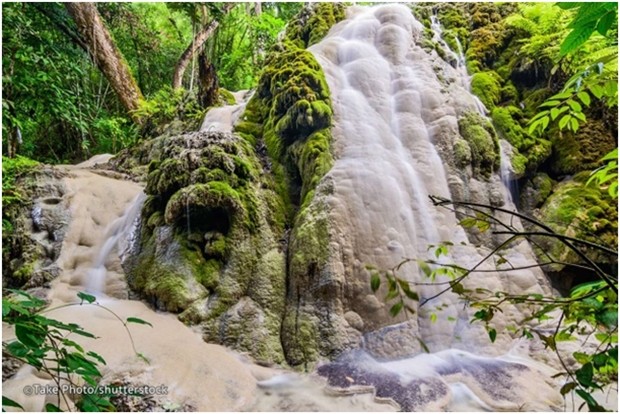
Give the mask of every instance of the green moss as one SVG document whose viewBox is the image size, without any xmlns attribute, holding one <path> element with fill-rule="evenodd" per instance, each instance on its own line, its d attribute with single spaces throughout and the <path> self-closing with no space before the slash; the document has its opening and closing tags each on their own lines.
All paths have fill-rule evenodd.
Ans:
<svg viewBox="0 0 620 414">
<path fill-rule="evenodd" d="M 319 42 L 328 32 L 331 27 L 345 18 L 345 6 L 341 3 L 317 3 L 311 7 L 303 9 L 297 17 L 289 23 L 286 31 L 285 38 L 294 45 L 299 48 L 306 48 Z"/>
<path fill-rule="evenodd" d="M 283 50 L 268 56 L 267 65 L 259 82 L 256 93 L 248 104 L 236 131 L 242 133 L 251 142 L 264 142 L 269 154 L 273 161 L 272 170 L 277 182 L 275 190 L 288 205 L 289 221 L 293 217 L 295 204 L 302 205 L 308 201 L 307 196 L 331 167 L 333 160 L 330 153 L 331 134 L 328 130 L 331 126 L 333 113 L 329 96 L 329 89 L 321 67 L 310 52 L 297 48 L 295 42 L 289 42 L 281 46 Z M 326 5 L 319 7 L 332 7 Z"/>
<path fill-rule="evenodd" d="M 205 264 L 201 266 L 197 275 L 197 281 L 203 285 L 203 286 L 211 291 L 213 291 L 217 288 L 219 280 L 220 273 L 222 266 L 221 262 L 215 259 L 207 260 Z"/>
<path fill-rule="evenodd" d="M 524 155 L 527 157 L 528 161 L 526 168 L 527 171 L 532 172 L 537 170 L 539 166 L 540 166 L 548 159 L 552 152 L 552 146 L 550 141 L 543 139 L 537 138 L 534 145 L 528 149 Z"/>
<path fill-rule="evenodd" d="M 475 176 L 479 176 L 488 179 L 494 171 L 498 170 L 500 161 L 499 150 L 499 144 L 494 130 L 491 124 L 477 113 L 469 112 L 458 120 L 460 135 L 465 139 L 471 148 L 472 166 Z"/>
<path fill-rule="evenodd" d="M 589 175 L 584 173 L 584 177 L 576 177 L 572 180 L 563 182 L 556 187 L 552 195 L 546 200 L 539 213 L 539 218 L 554 229 L 558 233 L 582 239 L 613 248 L 617 246 L 617 236 L 618 232 L 617 221 L 617 202 L 611 199 L 607 193 L 596 186 L 588 186 L 579 181 Z M 573 263 L 580 262 L 579 258 L 561 242 L 552 239 L 544 241 L 544 246 L 556 259 Z M 612 263 L 617 262 L 617 257 L 611 257 L 593 248 L 585 248 L 588 255 L 595 261 L 599 263 Z"/>
<path fill-rule="evenodd" d="M 30 262 L 25 264 L 20 267 L 14 272 L 13 277 L 14 281 L 22 285 L 28 281 L 33 276 L 35 269 L 35 263 Z"/>
<path fill-rule="evenodd" d="M 512 82 L 508 81 L 501 89 L 501 102 L 508 103 L 512 105 L 518 104 L 519 100 L 519 92 L 515 86 Z M 498 74 L 502 79 L 506 79 L 508 74 L 504 74 L 500 73 L 498 68 Z"/>
<path fill-rule="evenodd" d="M 157 227 L 165 224 L 164 215 L 161 211 L 155 211 L 149 218 L 147 222 L 147 226 L 151 228 Z"/>
<path fill-rule="evenodd" d="M 497 107 L 493 109 L 491 117 L 494 125 L 501 137 L 507 140 L 515 148 L 519 151 L 525 151 L 531 147 L 535 142 L 534 138 L 527 133 L 518 121 L 513 118 L 513 114 L 519 116 L 520 112 L 518 108 L 512 106 L 508 107 Z"/>
<path fill-rule="evenodd" d="M 173 261 L 166 262 L 158 260 L 155 250 L 155 240 L 150 237 L 144 246 L 145 253 L 139 257 L 139 263 L 130 274 L 128 280 L 132 288 L 140 292 L 149 299 L 156 303 L 157 307 L 168 311 L 177 312 L 185 310 L 196 300 L 205 295 L 207 291 L 195 289 L 194 277 L 192 272 L 201 269 L 201 258 L 187 251 L 175 241 L 171 241 L 165 248 L 171 252 L 185 251 L 179 256 L 167 256 L 171 257 L 185 257 L 189 256 L 189 260 L 185 260 L 181 262 Z"/>
<path fill-rule="evenodd" d="M 521 177 L 525 174 L 527 167 L 528 163 L 528 159 L 520 153 L 516 152 L 511 156 L 510 162 L 513 170 L 516 177 Z"/>
<path fill-rule="evenodd" d="M 479 97 L 483 104 L 490 110 L 494 108 L 496 104 L 500 102 L 501 96 L 501 78 L 494 71 L 488 71 L 486 72 L 481 72 L 473 74 L 471 81 L 471 89 L 472 93 Z"/>
<path fill-rule="evenodd" d="M 234 105 L 236 104 L 236 100 L 234 96 L 231 92 L 224 88 L 219 88 L 218 90 L 219 96 L 219 100 L 225 105 Z"/>
<path fill-rule="evenodd" d="M 453 150 L 457 166 L 461 168 L 468 167 L 471 163 L 472 159 L 472 155 L 470 146 L 466 140 L 462 139 L 457 139 L 454 144 Z"/>
<path fill-rule="evenodd" d="M 611 132 L 600 120 L 590 119 L 575 133 L 568 131 L 557 132 L 552 135 L 553 153 L 551 160 L 551 170 L 555 175 L 572 174 L 580 171 L 597 169 L 601 164 L 600 159 L 617 146 L 616 138 Z"/>
</svg>

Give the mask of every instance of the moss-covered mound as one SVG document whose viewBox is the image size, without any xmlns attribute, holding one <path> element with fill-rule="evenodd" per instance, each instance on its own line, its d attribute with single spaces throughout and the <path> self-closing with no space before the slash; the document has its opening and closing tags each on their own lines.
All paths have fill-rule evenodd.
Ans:
<svg viewBox="0 0 620 414">
<path fill-rule="evenodd" d="M 562 131 L 553 137 L 553 154 L 551 158 L 551 172 L 557 175 L 573 174 L 580 171 L 597 169 L 601 164 L 600 159 L 605 155 L 617 147 L 617 137 L 613 135 L 609 128 L 606 128 L 601 121 L 595 119 L 591 119 L 574 133 L 567 130 Z"/>
<path fill-rule="evenodd" d="M 248 104 L 236 131 L 258 146 L 265 145 L 272 162 L 271 167 L 278 183 L 279 192 L 288 204 L 288 218 L 292 226 L 289 243 L 287 308 L 282 327 L 282 342 L 288 363 L 296 367 L 313 363 L 322 355 L 328 355 L 342 346 L 332 343 L 337 337 L 325 315 L 333 312 L 321 308 L 320 301 L 313 292 L 307 309 L 301 310 L 299 289 L 307 289 L 328 260 L 329 238 L 327 228 L 327 212 L 325 206 L 318 208 L 314 197 L 317 187 L 332 165 L 331 142 L 332 109 L 329 89 L 321 67 L 312 54 L 304 48 L 318 41 L 328 32 L 329 26 L 344 18 L 344 8 L 341 4 L 321 3 L 304 9 L 296 21 L 290 24 L 282 42 L 268 58 L 255 94 Z"/>
<path fill-rule="evenodd" d="M 583 173 L 576 176 L 572 180 L 563 182 L 557 185 L 551 195 L 540 209 L 538 217 L 542 222 L 548 225 L 560 234 L 585 240 L 617 250 L 618 241 L 617 237 L 618 229 L 617 225 L 618 213 L 616 200 L 612 200 L 607 193 L 595 185 L 588 186 L 584 183 L 588 177 L 588 173 Z M 540 240 L 546 251 L 558 260 L 571 263 L 585 263 L 578 256 L 557 239 L 548 238 Z M 607 254 L 595 248 L 579 246 L 594 261 L 600 263 L 617 263 L 617 256 Z"/>
<path fill-rule="evenodd" d="M 295 47 L 303 49 L 319 42 L 328 32 L 332 26 L 345 18 L 345 6 L 341 3 L 319 3 L 314 6 L 304 8 L 288 26 L 286 34 L 286 39 L 294 44 Z"/>
<path fill-rule="evenodd" d="M 490 122 L 478 114 L 470 111 L 460 118 L 458 122 L 460 135 L 463 137 L 467 145 L 457 142 L 455 146 L 455 155 L 457 162 L 464 163 L 467 159 L 471 158 L 471 163 L 475 177 L 489 178 L 493 172 L 499 170 L 500 156 L 500 152 L 499 145 L 495 131 Z M 469 147 L 469 154 L 467 150 Z"/>
<path fill-rule="evenodd" d="M 280 45 L 281 51 L 269 56 L 255 94 L 248 104 L 236 131 L 250 141 L 256 143 L 264 143 L 270 156 L 275 162 L 273 170 L 281 185 L 280 193 L 294 204 L 302 203 L 321 178 L 333 164 L 330 150 L 332 113 L 328 87 L 320 66 L 311 53 L 296 46 L 301 40 L 296 39 Z"/>
<path fill-rule="evenodd" d="M 201 324 L 206 339 L 251 353 L 256 359 L 265 362 L 283 362 L 283 354 L 279 336 L 285 297 L 285 257 L 279 241 L 284 231 L 284 209 L 270 175 L 266 173 L 251 144 L 235 135 L 217 132 L 204 132 L 159 138 L 151 146 L 151 159 L 145 192 L 149 195 L 144 205 L 137 250 L 125 264 L 130 286 L 160 308 L 181 313 L 180 318 L 187 323 Z"/>
</svg>

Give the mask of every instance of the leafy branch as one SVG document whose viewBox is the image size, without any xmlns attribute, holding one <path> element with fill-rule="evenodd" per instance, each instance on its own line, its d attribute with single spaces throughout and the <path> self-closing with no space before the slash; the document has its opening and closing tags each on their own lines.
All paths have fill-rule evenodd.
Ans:
<svg viewBox="0 0 620 414">
<path fill-rule="evenodd" d="M 22 290 L 9 290 L 13 295 L 2 299 L 2 322 L 14 327 L 16 340 L 9 342 L 3 342 L 3 351 L 13 358 L 49 375 L 58 390 L 56 404 L 46 404 L 45 411 L 60 411 L 61 401 L 67 407 L 72 407 L 67 395 L 61 389 L 63 382 L 75 386 L 84 383 L 95 387 L 102 376 L 98 366 L 107 364 L 102 356 L 92 351 L 88 351 L 78 343 L 71 339 L 72 335 L 95 339 L 94 335 L 75 323 L 67 323 L 48 318 L 44 314 L 63 308 L 87 305 L 95 306 L 111 314 L 122 323 L 131 342 L 133 351 L 139 358 L 148 363 L 148 359 L 136 350 L 133 337 L 127 325 L 131 323 L 153 326 L 148 322 L 132 316 L 124 320 L 112 310 L 96 302 L 95 296 L 82 292 L 78 293 L 79 302 L 62 305 L 54 308 L 46 309 L 46 302 Z M 93 395 L 85 393 L 80 400 L 76 402 L 76 407 L 83 411 L 111 411 L 115 408 L 110 401 L 110 395 Z M 3 396 L 3 406 L 24 409 L 16 402 Z"/>
<path fill-rule="evenodd" d="M 582 252 L 579 246 L 585 246 L 599 253 L 617 257 L 617 251 L 613 248 L 557 233 L 543 223 L 517 212 L 478 203 L 457 202 L 443 198 L 430 196 L 434 206 L 448 209 L 464 216 L 460 223 L 464 228 L 476 228 L 480 231 L 508 237 L 471 267 L 464 267 L 456 263 L 447 263 L 441 256 L 449 257 L 452 242 L 445 242 L 428 247 L 434 251 L 435 259 L 406 258 L 391 270 L 381 272 L 371 267 L 371 290 L 376 293 L 381 285 L 381 274 L 388 281 L 386 300 L 397 300 L 389 312 L 395 316 L 403 309 L 415 310 L 404 301 L 408 299 L 419 302 L 418 309 L 448 292 L 455 294 L 473 311 L 471 322 L 483 323 L 492 343 L 499 333 L 493 325 L 493 319 L 506 305 L 525 306 L 529 311 L 524 319 L 516 323 L 518 327 L 510 326 L 505 328 L 507 333 L 532 339 L 537 338 L 548 348 L 555 352 L 564 371 L 555 376 L 566 376 L 566 381 L 559 391 L 563 396 L 573 391 L 581 398 L 591 411 L 605 410 L 593 395 L 594 391 L 601 390 L 617 381 L 618 361 L 618 315 L 617 276 L 605 272 Z M 553 264 L 562 264 L 591 273 L 598 279 L 574 287 L 568 297 L 557 297 L 534 293 L 513 294 L 509 292 L 495 291 L 478 286 L 468 286 L 467 277 L 474 273 L 502 272 L 507 273 Z M 546 252 L 547 261 L 540 263 L 514 265 L 501 253 L 519 239 L 525 239 L 536 245 L 535 237 L 554 238 L 579 254 L 584 263 L 572 264 L 557 260 Z M 563 355 L 558 348 L 562 342 L 580 340 L 584 342 L 595 340 L 599 343 L 595 351 L 587 351 L 585 347 L 572 355 L 578 366 L 574 367 L 566 363 Z M 421 281 L 408 281 L 399 276 L 399 271 L 404 264 L 415 262 L 425 278 Z M 424 286 L 445 286 L 432 296 L 421 299 L 415 289 Z M 521 231 L 511 224 L 515 217 L 534 225 L 543 231 Z M 542 322 L 556 319 L 552 334 L 536 325 Z M 494 215 L 499 212 L 511 215 L 511 223 L 503 222 Z M 495 270 L 480 268 L 483 263 L 494 263 Z M 446 276 L 447 280 L 435 280 L 438 275 Z M 431 313 L 431 320 L 438 317 Z"/>
</svg>

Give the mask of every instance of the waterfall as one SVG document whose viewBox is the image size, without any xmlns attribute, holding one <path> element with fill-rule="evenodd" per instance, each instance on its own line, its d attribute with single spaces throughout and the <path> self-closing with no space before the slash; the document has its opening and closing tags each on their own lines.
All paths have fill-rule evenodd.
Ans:
<svg viewBox="0 0 620 414">
<path fill-rule="evenodd" d="M 130 247 L 130 243 L 135 237 L 135 233 L 139 220 L 140 212 L 146 196 L 142 191 L 137 195 L 124 212 L 123 214 L 111 223 L 106 231 L 106 237 L 104 243 L 98 252 L 91 269 L 87 273 L 85 284 L 86 289 L 91 293 L 100 295 L 105 293 L 106 276 L 107 274 L 106 262 L 109 256 L 115 247 L 118 247 L 119 256 L 123 256 L 124 252 Z"/>
<path fill-rule="evenodd" d="M 454 213 L 433 207 L 428 199 L 429 194 L 451 198 L 455 182 L 463 182 L 464 173 L 449 162 L 455 140 L 459 139 L 458 118 L 468 112 L 486 112 L 478 99 L 469 92 L 469 81 L 463 58 L 455 68 L 420 47 L 423 28 L 405 5 L 382 5 L 369 8 L 349 8 L 349 18 L 332 29 L 323 41 L 309 49 L 322 66 L 330 89 L 335 120 L 333 131 L 335 163 L 325 179 L 334 184 L 326 198 L 334 228 L 331 243 L 340 247 L 331 267 L 343 268 L 348 285 L 369 283 L 363 264 L 373 264 L 382 269 L 390 269 L 405 258 L 430 259 L 429 245 L 448 240 L 454 243 L 447 260 L 469 268 L 484 257 L 486 251 L 470 244 Z M 516 344 L 511 338 L 499 339 L 492 345 L 482 327 L 470 323 L 471 316 L 456 296 L 448 292 L 422 307 L 416 307 L 416 315 L 405 321 L 382 316 L 378 307 L 365 296 L 353 294 L 352 309 L 370 324 L 379 328 L 364 335 L 363 346 L 375 355 L 387 360 L 415 354 L 413 358 L 380 363 L 365 355 L 325 366 L 319 371 L 336 387 L 350 387 L 341 378 L 349 376 L 356 383 L 375 384 L 378 396 L 394 398 L 404 410 L 458 408 L 457 396 L 471 399 L 474 409 L 517 409 L 510 391 L 514 386 L 525 394 L 553 395 L 553 391 L 543 379 L 533 387 L 526 382 L 514 383 L 518 371 L 529 369 L 523 359 L 516 363 L 508 357 L 490 357 L 510 350 Z M 492 290 L 543 292 L 548 287 L 540 269 L 527 270 L 508 277 L 488 264 L 485 275 L 468 275 L 470 286 L 483 286 Z M 496 175 L 486 182 L 470 175 L 464 184 L 470 192 L 492 191 L 499 179 Z M 515 264 L 534 260 L 526 242 L 511 247 L 507 254 Z M 427 282 L 414 262 L 399 268 L 399 276 L 411 282 Z M 435 296 L 441 288 L 433 284 L 415 287 L 422 299 Z M 520 310 L 513 308 L 497 318 L 505 325 L 519 318 Z M 436 15 L 432 24 L 437 38 L 441 39 L 441 29 Z M 492 382 L 486 372 L 512 379 Z M 435 396 L 422 396 L 424 387 L 436 390 Z M 506 391 L 494 401 L 493 386 Z M 424 343 L 431 355 L 424 354 L 416 340 Z M 397 381 L 403 389 L 395 392 L 390 381 Z M 463 381 L 445 378 L 450 372 Z M 512 405 L 502 406 L 508 400 Z"/>
</svg>

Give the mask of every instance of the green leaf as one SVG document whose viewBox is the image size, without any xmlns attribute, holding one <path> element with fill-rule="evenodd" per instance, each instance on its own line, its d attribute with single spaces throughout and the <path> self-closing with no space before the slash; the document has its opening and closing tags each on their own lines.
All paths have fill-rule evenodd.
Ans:
<svg viewBox="0 0 620 414">
<path fill-rule="evenodd" d="M 610 11 L 602 17 L 601 18 L 598 23 L 596 29 L 601 35 L 605 36 L 607 32 L 613 23 L 617 19 L 615 11 Z"/>
<path fill-rule="evenodd" d="M 589 387 L 593 385 L 592 381 L 594 372 L 592 363 L 588 362 L 575 372 L 575 376 L 580 384 L 585 387 Z"/>
<path fill-rule="evenodd" d="M 477 228 L 478 228 L 480 232 L 484 232 L 488 230 L 490 228 L 490 224 L 489 221 L 485 220 L 478 220 L 477 224 Z M 547 119 L 547 125 L 548 123 L 548 117 Z"/>
<path fill-rule="evenodd" d="M 576 50 L 580 46 L 591 36 L 594 31 L 594 27 L 579 27 L 572 30 L 569 34 L 564 40 L 560 47 L 560 57 L 564 56 Z"/>
<path fill-rule="evenodd" d="M 584 4 L 580 2 L 559 2 L 555 3 L 555 5 L 562 9 L 566 10 L 579 7 Z"/>
<path fill-rule="evenodd" d="M 558 100 L 550 100 L 545 102 L 539 106 L 540 108 L 549 107 L 555 107 L 562 103 Z"/>
<path fill-rule="evenodd" d="M 571 120 L 572 116 L 567 114 L 562 117 L 559 122 L 559 128 L 561 129 L 565 128 L 568 123 Z"/>
<path fill-rule="evenodd" d="M 581 112 L 582 110 L 582 108 L 580 104 L 574 100 L 572 99 L 570 99 L 565 102 L 570 106 L 570 107 L 573 111 L 577 112 Z"/>
<path fill-rule="evenodd" d="M 393 318 L 394 317 L 398 315 L 402 309 L 404 304 L 402 303 L 404 302 L 398 302 L 392 306 L 389 311 L 389 312 Z"/>
<path fill-rule="evenodd" d="M 25 346 L 25 345 L 18 341 L 13 341 L 6 346 L 6 349 L 9 354 L 18 358 L 21 358 L 27 355 L 30 351 L 30 349 Z"/>
<path fill-rule="evenodd" d="M 18 408 L 24 410 L 24 409 L 20 404 L 9 398 L 4 396 L 2 396 L 2 406 L 5 407 L 13 407 Z"/>
<path fill-rule="evenodd" d="M 489 337 L 492 343 L 494 343 L 496 339 L 497 333 L 495 329 L 490 329 L 488 332 Z"/>
<path fill-rule="evenodd" d="M 410 290 L 405 290 L 404 292 L 406 296 L 410 299 L 415 301 L 419 301 L 419 297 L 418 293 Z"/>
<path fill-rule="evenodd" d="M 431 277 L 432 271 L 430 267 L 426 262 L 422 260 L 418 260 L 417 262 L 419 267 L 427 277 Z"/>
<path fill-rule="evenodd" d="M 570 126 L 572 131 L 575 132 L 577 131 L 579 127 L 579 123 L 578 119 L 575 118 L 571 118 L 570 122 Z"/>
<path fill-rule="evenodd" d="M 555 120 L 560 113 L 560 109 L 556 108 L 552 108 L 551 111 L 551 119 L 554 120 Z"/>
<path fill-rule="evenodd" d="M 423 341 L 421 338 L 417 337 L 417 339 L 420 344 L 420 345 L 425 353 L 430 353 L 430 349 L 428 347 Z"/>
<path fill-rule="evenodd" d="M 583 91 L 582 91 L 577 94 L 577 97 L 582 101 L 585 106 L 589 106 L 591 102 L 591 99 L 588 93 Z"/>
<path fill-rule="evenodd" d="M 96 297 L 92 295 L 88 294 L 84 292 L 78 292 L 77 296 L 83 301 L 85 301 L 89 303 L 93 303 L 96 301 Z"/>
<path fill-rule="evenodd" d="M 371 288 L 372 292 L 376 292 L 379 289 L 381 281 L 379 276 L 378 273 L 374 272 L 373 273 L 371 276 L 370 285 L 371 283 Z"/>
<path fill-rule="evenodd" d="M 435 323 L 437 320 L 437 314 L 435 313 L 431 313 L 430 318 L 431 323 Z"/>
<path fill-rule="evenodd" d="M 4 298 L 2 300 L 2 318 L 4 319 L 10 312 L 11 308 L 11 304 L 9 300 Z"/>
<path fill-rule="evenodd" d="M 583 365 L 589 362 L 590 362 L 591 358 L 588 354 L 580 352 L 574 352 L 573 355 L 576 361 Z"/>
<path fill-rule="evenodd" d="M 15 326 L 15 334 L 18 340 L 28 347 L 34 348 L 38 348 L 44 343 L 47 332 L 46 328 L 30 323 L 16 323 Z"/>
<path fill-rule="evenodd" d="M 454 292 L 456 294 L 461 294 L 465 293 L 465 290 L 462 284 L 460 283 L 456 283 L 451 286 L 452 292 Z"/>
<path fill-rule="evenodd" d="M 586 122 L 586 117 L 584 113 L 582 112 L 573 112 L 572 115 L 579 120 L 583 122 Z"/>
<path fill-rule="evenodd" d="M 578 387 L 575 391 L 587 404 L 590 411 L 605 411 L 596 401 L 592 396 L 591 394 L 584 390 L 579 388 Z"/>
<path fill-rule="evenodd" d="M 589 85 L 589 89 L 592 93 L 597 99 L 601 99 L 603 96 L 605 92 L 604 88 L 601 86 L 597 84 L 591 84 L 593 85 Z"/>
<path fill-rule="evenodd" d="M 102 364 L 105 365 L 107 364 L 105 360 L 104 360 L 102 356 L 92 351 L 88 351 L 87 354 L 87 355 L 92 357 Z"/>
</svg>

